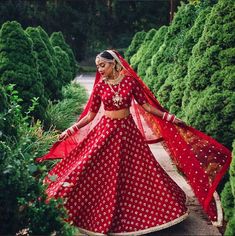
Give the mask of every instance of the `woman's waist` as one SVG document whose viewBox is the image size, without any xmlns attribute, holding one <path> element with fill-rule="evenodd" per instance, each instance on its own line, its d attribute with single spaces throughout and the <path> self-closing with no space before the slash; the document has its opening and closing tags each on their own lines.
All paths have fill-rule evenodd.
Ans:
<svg viewBox="0 0 235 236">
<path fill-rule="evenodd" d="M 110 118 L 113 119 L 121 119 L 126 117 L 130 115 L 130 111 L 129 108 L 124 108 L 126 109 L 114 110 L 105 110 L 104 114 L 105 116 Z"/>
</svg>

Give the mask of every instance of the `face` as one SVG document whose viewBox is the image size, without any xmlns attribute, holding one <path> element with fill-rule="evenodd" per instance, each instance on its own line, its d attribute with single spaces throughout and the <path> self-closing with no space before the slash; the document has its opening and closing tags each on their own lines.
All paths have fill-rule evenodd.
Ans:
<svg viewBox="0 0 235 236">
<path fill-rule="evenodd" d="M 102 77 L 111 77 L 113 75 L 113 71 L 114 63 L 111 62 L 107 62 L 99 58 L 96 58 L 96 64 L 98 72 L 100 73 Z"/>
</svg>

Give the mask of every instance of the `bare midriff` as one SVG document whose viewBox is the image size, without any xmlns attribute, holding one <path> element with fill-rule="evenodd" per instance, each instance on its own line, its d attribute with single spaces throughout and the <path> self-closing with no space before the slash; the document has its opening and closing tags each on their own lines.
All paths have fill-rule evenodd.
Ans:
<svg viewBox="0 0 235 236">
<path fill-rule="evenodd" d="M 107 117 L 114 119 L 121 119 L 127 117 L 130 113 L 130 112 L 129 108 L 124 108 L 126 109 L 114 110 L 108 111 L 106 110 L 104 114 Z"/>
</svg>

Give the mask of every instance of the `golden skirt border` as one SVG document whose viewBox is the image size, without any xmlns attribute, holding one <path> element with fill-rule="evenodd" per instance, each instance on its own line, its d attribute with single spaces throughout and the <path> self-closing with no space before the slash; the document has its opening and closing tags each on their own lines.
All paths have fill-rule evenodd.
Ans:
<svg viewBox="0 0 235 236">
<path fill-rule="evenodd" d="M 88 234 L 86 235 L 93 236 L 135 236 L 142 235 L 153 232 L 161 230 L 169 227 L 179 223 L 181 222 L 188 217 L 190 210 L 189 212 L 189 208 L 186 213 L 183 215 L 167 223 L 163 224 L 159 226 L 152 227 L 142 230 L 135 231 L 129 232 L 125 232 L 115 233 L 109 232 L 108 234 L 104 234 L 87 230 L 79 227 L 77 227 L 81 233 Z"/>
</svg>

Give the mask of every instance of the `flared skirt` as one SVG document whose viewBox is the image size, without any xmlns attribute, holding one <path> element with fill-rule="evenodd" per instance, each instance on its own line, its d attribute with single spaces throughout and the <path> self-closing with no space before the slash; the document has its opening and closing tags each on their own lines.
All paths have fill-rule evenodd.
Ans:
<svg viewBox="0 0 235 236">
<path fill-rule="evenodd" d="M 186 218 L 188 214 L 188 210 L 185 204 L 186 200 L 186 196 L 182 189 L 172 180 L 156 160 L 151 151 L 137 127 L 131 115 L 121 119 L 113 119 L 103 116 L 96 126 L 92 129 L 84 140 L 75 148 L 71 152 L 68 157 L 64 158 L 52 168 L 45 180 L 48 185 L 47 192 L 48 197 L 63 198 L 69 215 L 68 221 L 70 221 L 79 228 L 82 232 L 91 233 L 95 235 L 140 235 L 166 228 L 179 222 Z"/>
</svg>

